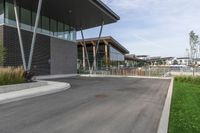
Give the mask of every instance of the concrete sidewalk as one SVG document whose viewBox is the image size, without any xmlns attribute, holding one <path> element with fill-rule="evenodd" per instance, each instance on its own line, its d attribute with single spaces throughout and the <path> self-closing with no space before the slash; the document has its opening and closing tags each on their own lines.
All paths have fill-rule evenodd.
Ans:
<svg viewBox="0 0 200 133">
<path fill-rule="evenodd" d="M 66 90 L 70 88 L 72 86 L 68 83 L 58 82 L 46 81 L 47 83 L 47 85 L 42 86 L 38 87 L 23 89 L 24 90 L 13 91 L 5 93 L 0 93 L 0 104 L 4 104 L 7 103 L 21 100 L 29 98 L 31 98 L 44 95 L 50 94 Z M 14 85 L 9 86 L 12 87 L 14 87 Z M 17 85 L 18 88 L 21 85 Z M 23 83 L 22 86 L 24 85 Z M 28 82 L 27 84 L 29 84 Z"/>
<path fill-rule="evenodd" d="M 60 74 L 56 75 L 49 75 L 43 76 L 39 76 L 33 77 L 37 80 L 42 80 L 55 79 L 64 78 L 75 77 L 79 75 L 77 74 Z"/>
</svg>

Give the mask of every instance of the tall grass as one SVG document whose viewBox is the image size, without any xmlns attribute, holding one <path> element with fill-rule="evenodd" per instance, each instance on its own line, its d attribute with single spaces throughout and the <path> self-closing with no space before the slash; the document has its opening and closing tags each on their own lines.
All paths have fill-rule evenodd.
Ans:
<svg viewBox="0 0 200 133">
<path fill-rule="evenodd" d="M 0 85 L 5 85 L 16 84 L 25 82 L 24 75 L 23 77 L 24 73 L 24 70 L 20 67 L 15 68 L 13 67 L 1 68 L 0 66 Z"/>
<path fill-rule="evenodd" d="M 176 76 L 175 79 L 175 81 L 182 82 L 191 83 L 196 84 L 200 84 L 200 76 L 194 76 L 196 77 L 190 76 Z"/>
</svg>

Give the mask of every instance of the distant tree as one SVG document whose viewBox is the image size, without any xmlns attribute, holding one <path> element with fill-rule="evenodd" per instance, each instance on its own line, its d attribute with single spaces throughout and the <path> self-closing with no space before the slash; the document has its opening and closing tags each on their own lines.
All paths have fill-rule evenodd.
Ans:
<svg viewBox="0 0 200 133">
<path fill-rule="evenodd" d="M 191 31 L 189 34 L 189 40 L 190 46 L 190 50 L 189 54 L 191 65 L 193 68 L 193 77 L 195 74 L 195 70 L 194 70 L 196 66 L 196 59 L 198 58 L 199 52 L 199 36 L 194 33 L 194 31 Z"/>
<path fill-rule="evenodd" d="M 173 65 L 178 65 L 178 61 L 176 60 L 174 60 L 173 63 Z"/>
<path fill-rule="evenodd" d="M 5 47 L 4 49 L 3 44 L 1 40 L 0 41 L 0 66 L 2 66 L 4 62 L 5 52 Z"/>
</svg>

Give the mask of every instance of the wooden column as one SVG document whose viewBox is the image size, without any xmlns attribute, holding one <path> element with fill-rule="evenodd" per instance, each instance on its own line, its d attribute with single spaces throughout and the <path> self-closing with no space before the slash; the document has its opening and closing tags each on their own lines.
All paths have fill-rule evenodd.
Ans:
<svg viewBox="0 0 200 133">
<path fill-rule="evenodd" d="M 96 64 L 96 59 L 95 61 L 96 57 L 96 43 L 93 41 L 90 42 L 93 44 L 93 60 L 94 58 L 93 66 L 93 70 L 96 70 L 97 65 Z"/>
<path fill-rule="evenodd" d="M 106 68 L 108 68 L 108 62 L 109 64 L 108 59 L 108 47 L 109 43 L 105 40 L 103 40 L 105 44 L 105 60 Z"/>
<path fill-rule="evenodd" d="M 83 62 L 83 68 L 85 71 L 86 67 L 86 63 L 85 54 L 85 50 L 83 44 L 82 45 L 82 50 Z"/>
</svg>

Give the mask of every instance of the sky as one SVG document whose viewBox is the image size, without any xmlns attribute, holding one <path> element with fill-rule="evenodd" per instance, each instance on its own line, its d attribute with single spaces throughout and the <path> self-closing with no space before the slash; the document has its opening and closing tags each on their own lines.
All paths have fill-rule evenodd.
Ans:
<svg viewBox="0 0 200 133">
<path fill-rule="evenodd" d="M 192 29 L 196 34 L 200 35 L 200 0 L 101 0 L 106 4 L 116 13 L 120 16 L 120 20 L 116 23 L 104 26 L 102 36 L 112 36 L 125 47 L 129 50 L 131 54 L 141 55 L 160 56 L 165 57 L 169 56 L 178 57 L 186 56 L 186 48 L 189 48 L 189 33 Z M 85 38 L 96 37 L 98 36 L 99 31 L 99 27 L 91 29 L 84 31 Z M 78 38 L 80 38 L 80 33 L 78 33 Z"/>
</svg>

